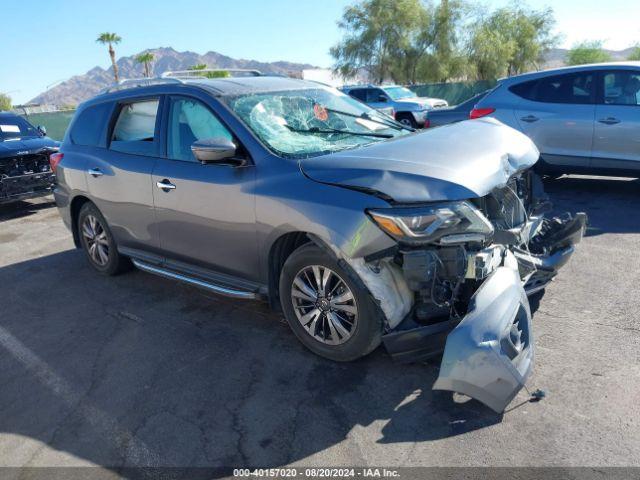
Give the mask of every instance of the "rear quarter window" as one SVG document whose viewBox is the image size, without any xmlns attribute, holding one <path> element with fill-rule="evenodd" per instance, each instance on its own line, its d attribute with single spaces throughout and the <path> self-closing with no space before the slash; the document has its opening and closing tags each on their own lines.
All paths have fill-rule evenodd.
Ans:
<svg viewBox="0 0 640 480">
<path fill-rule="evenodd" d="M 87 107 L 80 113 L 74 122 L 70 134 L 71 142 L 78 145 L 89 146 L 101 146 L 107 122 L 113 105 L 109 103 L 105 103 Z"/>
<path fill-rule="evenodd" d="M 520 97 L 532 101 L 546 103 L 569 104 L 590 104 L 594 102 L 595 85 L 593 72 L 578 72 L 569 74 L 544 77 L 539 79 L 521 83 L 509 87 L 510 91 Z"/>
</svg>

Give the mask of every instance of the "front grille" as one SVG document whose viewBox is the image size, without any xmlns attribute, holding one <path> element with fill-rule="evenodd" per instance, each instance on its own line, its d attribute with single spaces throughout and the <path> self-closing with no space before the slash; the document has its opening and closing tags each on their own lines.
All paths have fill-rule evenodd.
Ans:
<svg viewBox="0 0 640 480">
<path fill-rule="evenodd" d="M 24 196 L 38 194 L 46 194 L 51 191 L 55 180 L 55 176 L 51 170 L 48 160 L 48 156 L 44 154 L 34 154 L 32 155 L 26 155 L 0 160 L 0 201 L 7 200 Z"/>
</svg>

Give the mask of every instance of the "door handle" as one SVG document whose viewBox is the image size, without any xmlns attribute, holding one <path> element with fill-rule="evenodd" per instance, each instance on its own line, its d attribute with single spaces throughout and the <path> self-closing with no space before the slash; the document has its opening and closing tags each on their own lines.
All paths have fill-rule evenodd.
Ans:
<svg viewBox="0 0 640 480">
<path fill-rule="evenodd" d="M 614 117 L 606 117 L 608 118 L 599 119 L 598 122 L 601 123 L 609 125 L 612 125 L 620 123 L 622 121 Z"/>
<path fill-rule="evenodd" d="M 99 168 L 95 167 L 87 170 L 87 173 L 95 178 L 99 177 L 104 175 L 104 174 Z"/>
<path fill-rule="evenodd" d="M 521 120 L 528 123 L 532 123 L 539 120 L 539 118 L 533 115 L 527 115 L 529 116 L 521 117 Z"/>
<path fill-rule="evenodd" d="M 176 189 L 176 185 L 171 183 L 168 179 L 163 179 L 162 181 L 156 182 L 156 186 L 166 192 Z"/>
</svg>

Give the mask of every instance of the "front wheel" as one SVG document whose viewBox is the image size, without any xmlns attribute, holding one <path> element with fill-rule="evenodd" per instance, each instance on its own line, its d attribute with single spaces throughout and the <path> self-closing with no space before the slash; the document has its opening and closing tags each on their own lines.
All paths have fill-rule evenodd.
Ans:
<svg viewBox="0 0 640 480">
<path fill-rule="evenodd" d="M 415 120 L 415 119 L 411 113 L 400 113 L 402 114 L 397 114 L 397 121 L 404 125 L 415 129 L 418 128 L 418 124 Z"/>
<path fill-rule="evenodd" d="M 304 345 L 316 354 L 335 361 L 351 361 L 369 353 L 380 344 L 382 332 L 382 314 L 362 283 L 359 279 L 351 277 L 351 273 L 342 268 L 334 258 L 314 244 L 306 244 L 292 253 L 283 266 L 279 288 L 281 302 L 286 319 L 295 334 Z"/>
</svg>

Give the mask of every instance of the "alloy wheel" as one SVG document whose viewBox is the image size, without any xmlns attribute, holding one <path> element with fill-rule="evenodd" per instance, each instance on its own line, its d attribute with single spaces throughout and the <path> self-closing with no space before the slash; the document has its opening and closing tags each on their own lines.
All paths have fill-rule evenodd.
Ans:
<svg viewBox="0 0 640 480">
<path fill-rule="evenodd" d="M 357 304 L 353 293 L 341 277 L 331 269 L 320 265 L 312 265 L 301 269 L 296 275 L 291 287 L 291 296 L 295 313 L 298 319 L 308 334 L 320 342 L 331 345 L 336 345 L 344 343 L 352 336 L 355 331 L 358 318 Z"/>
<path fill-rule="evenodd" d="M 105 229 L 100 222 L 95 216 L 90 214 L 85 217 L 82 227 L 82 234 L 84 238 L 88 254 L 93 261 L 100 266 L 105 266 L 109 260 L 109 244 Z"/>
</svg>

